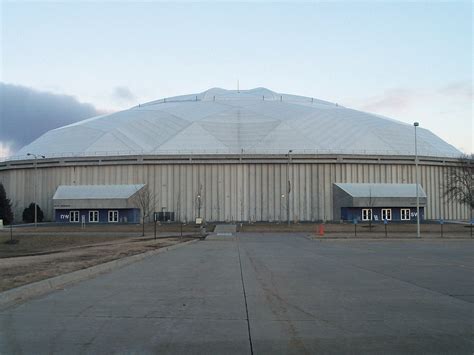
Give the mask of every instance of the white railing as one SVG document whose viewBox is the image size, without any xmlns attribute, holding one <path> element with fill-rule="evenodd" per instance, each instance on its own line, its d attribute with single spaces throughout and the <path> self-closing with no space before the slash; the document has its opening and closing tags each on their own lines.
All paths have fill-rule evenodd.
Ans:
<svg viewBox="0 0 474 355">
<path fill-rule="evenodd" d="M 200 149 L 194 149 L 145 151 L 141 150 L 119 151 L 72 152 L 51 153 L 45 152 L 39 152 L 47 158 L 75 158 L 98 157 L 133 156 L 160 156 L 195 155 L 284 155 L 288 154 L 288 149 L 246 149 L 242 150 L 236 149 L 209 149 L 204 148 Z M 411 151 L 389 150 L 373 150 L 321 149 L 316 150 L 312 149 L 292 149 L 291 155 L 356 155 L 379 156 L 387 155 L 404 156 L 412 156 L 415 154 Z M 17 155 L 4 158 L 0 158 L 0 161 L 6 162 L 10 161 L 31 160 L 30 156 L 22 155 Z M 459 156 L 455 154 L 444 154 L 440 156 L 430 153 L 422 152 L 418 154 L 422 156 L 442 158 L 455 158 Z"/>
</svg>

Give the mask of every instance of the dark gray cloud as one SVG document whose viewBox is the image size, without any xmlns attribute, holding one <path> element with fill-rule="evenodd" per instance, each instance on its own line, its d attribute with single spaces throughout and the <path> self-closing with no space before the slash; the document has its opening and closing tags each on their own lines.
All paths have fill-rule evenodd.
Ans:
<svg viewBox="0 0 474 355">
<path fill-rule="evenodd" d="M 113 94 L 113 98 L 120 103 L 128 103 L 135 100 L 135 96 L 128 87 L 116 87 L 114 90 Z"/>
<path fill-rule="evenodd" d="M 74 97 L 66 95 L 60 95 L 38 91 L 28 87 L 3 83 L 0 83 L 0 143 L 4 142 L 9 145 L 9 149 L 13 152 L 37 138 L 42 134 L 52 129 L 62 126 L 97 115 L 101 113 L 92 105 L 78 102 Z"/>
</svg>

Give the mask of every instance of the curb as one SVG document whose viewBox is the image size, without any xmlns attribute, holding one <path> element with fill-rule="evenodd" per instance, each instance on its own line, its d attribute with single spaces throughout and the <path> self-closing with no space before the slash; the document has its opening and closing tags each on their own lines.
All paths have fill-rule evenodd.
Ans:
<svg viewBox="0 0 474 355">
<path fill-rule="evenodd" d="M 358 237 L 350 236 L 337 237 L 325 236 L 314 236 L 308 235 L 304 237 L 309 240 L 317 240 L 321 241 L 326 240 L 360 240 L 383 241 L 395 241 L 399 240 L 422 241 L 445 241 L 474 240 L 469 237 L 462 237 L 457 236 L 449 237 L 425 237 L 417 238 L 416 236 L 406 237 L 385 237 L 357 236 Z"/>
<path fill-rule="evenodd" d="M 61 275 L 35 282 L 5 291 L 0 293 L 0 309 L 3 309 L 14 304 L 20 303 L 32 298 L 40 296 L 63 287 L 68 284 L 85 280 L 93 277 L 125 266 L 144 259 L 151 256 L 178 248 L 198 241 L 198 239 L 193 240 L 150 251 L 111 261 Z"/>
</svg>

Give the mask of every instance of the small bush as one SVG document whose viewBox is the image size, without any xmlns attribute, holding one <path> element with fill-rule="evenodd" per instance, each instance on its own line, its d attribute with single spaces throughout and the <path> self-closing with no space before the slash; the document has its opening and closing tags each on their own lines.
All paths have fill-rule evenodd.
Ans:
<svg viewBox="0 0 474 355">
<path fill-rule="evenodd" d="M 24 209 L 22 217 L 24 222 L 27 223 L 32 223 L 34 222 L 35 208 L 35 204 L 31 203 L 28 207 Z M 37 222 L 42 222 L 44 217 L 43 211 L 41 209 L 39 205 L 37 205 Z"/>
<path fill-rule="evenodd" d="M 2 183 L 0 183 L 0 219 L 2 219 L 4 224 L 7 225 L 12 223 L 13 221 L 13 215 L 11 203 L 10 199 L 7 198 L 6 193 L 6 192 Z"/>
</svg>

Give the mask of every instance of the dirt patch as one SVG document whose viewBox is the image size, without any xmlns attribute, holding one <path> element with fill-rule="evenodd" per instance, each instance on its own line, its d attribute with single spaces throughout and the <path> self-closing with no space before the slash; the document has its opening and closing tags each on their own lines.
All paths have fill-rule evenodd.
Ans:
<svg viewBox="0 0 474 355">
<path fill-rule="evenodd" d="M 80 224 L 68 223 L 61 224 L 59 223 L 46 223 L 37 225 L 39 226 L 35 229 L 33 225 L 13 225 L 14 231 L 40 234 L 52 232 L 68 233 L 71 232 L 84 232 L 89 233 L 93 232 L 130 234 L 141 235 L 143 226 L 139 224 L 87 224 L 84 230 L 82 229 Z M 182 224 L 178 222 L 172 222 L 170 223 L 165 222 L 161 223 L 157 223 L 157 233 L 168 232 L 178 232 L 182 231 L 187 233 L 199 231 L 200 226 L 193 223 Z M 145 223 L 145 233 L 148 235 L 154 233 L 154 223 Z M 0 232 L 9 233 L 9 226 L 5 226 Z M 215 226 L 214 224 L 207 224 L 207 229 L 212 231 Z"/>
<path fill-rule="evenodd" d="M 87 236 L 71 235 L 64 234 L 58 235 L 52 234 L 41 234 L 25 233 L 23 234 L 15 234 L 13 238 L 18 242 L 15 244 L 7 244 L 6 242 L 10 240 L 9 236 L 5 234 L 0 235 L 0 258 L 20 256 L 27 256 L 41 254 L 45 254 L 65 250 L 63 249 L 69 250 L 72 248 L 89 245 L 93 245 L 113 242 L 125 238 L 114 236 L 104 236 L 92 234 Z"/>
<path fill-rule="evenodd" d="M 14 245 L 1 244 L 2 250 L 8 247 L 22 247 L 31 254 L 33 249 L 37 251 L 37 255 L 24 256 L 4 257 L 0 259 L 0 292 L 27 284 L 96 265 L 124 257 L 142 253 L 150 250 L 154 250 L 190 240 L 191 238 L 182 238 L 176 237 L 155 239 L 151 238 L 145 238 L 137 241 L 137 238 L 89 237 L 46 237 L 31 236 L 22 238 L 18 244 Z M 37 240 L 31 242 L 28 238 Z"/>
</svg>

